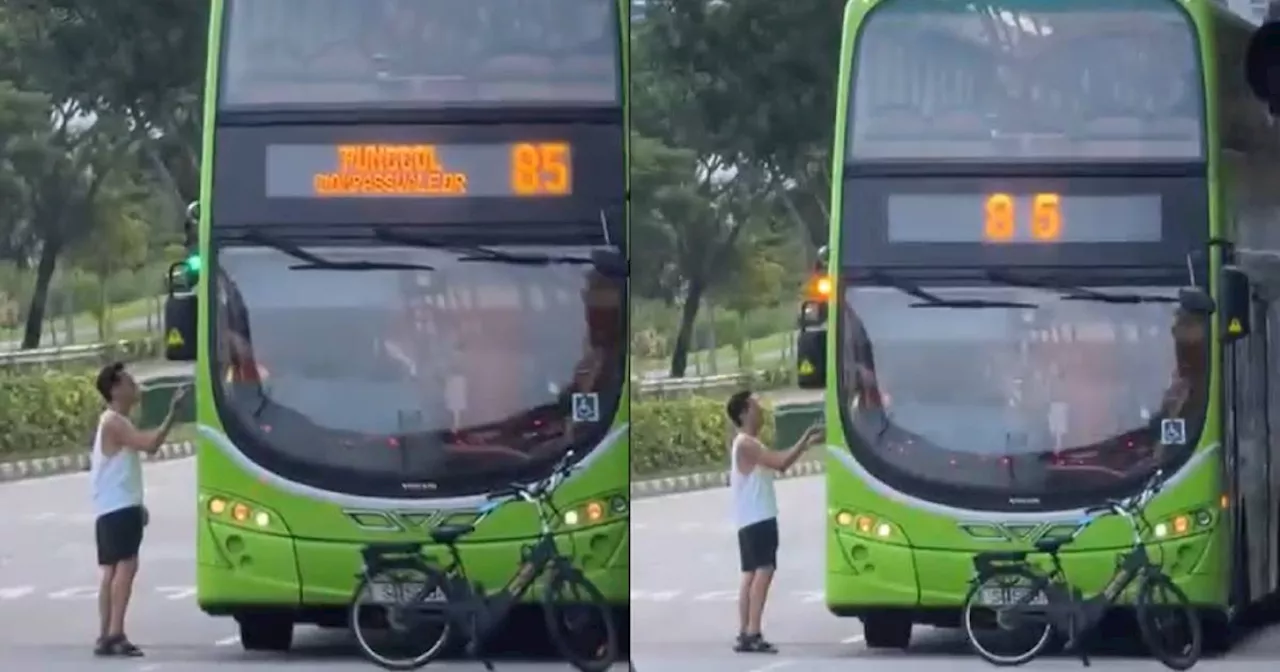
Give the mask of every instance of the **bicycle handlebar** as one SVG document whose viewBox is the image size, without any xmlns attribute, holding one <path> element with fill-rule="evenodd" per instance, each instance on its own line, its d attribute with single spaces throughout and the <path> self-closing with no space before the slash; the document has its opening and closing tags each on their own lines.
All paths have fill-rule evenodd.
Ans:
<svg viewBox="0 0 1280 672">
<path fill-rule="evenodd" d="M 1086 508 L 1085 513 L 1086 517 L 1083 524 L 1078 529 L 1077 534 L 1096 518 L 1108 515 L 1118 515 L 1124 517 L 1133 529 L 1135 544 L 1141 544 L 1141 529 L 1139 523 L 1142 511 L 1162 489 L 1164 484 L 1162 469 L 1157 469 L 1140 492 L 1130 497 L 1118 500 L 1108 500 L 1105 504 Z"/>
<path fill-rule="evenodd" d="M 566 452 L 553 468 L 551 472 L 547 477 L 529 484 L 513 483 L 506 487 L 488 494 L 486 498 L 488 502 L 479 510 L 483 514 L 488 513 L 512 501 L 521 500 L 529 503 L 540 504 L 545 501 L 549 500 L 550 496 L 563 482 L 574 469 L 570 463 L 576 453 L 571 449 Z"/>
</svg>

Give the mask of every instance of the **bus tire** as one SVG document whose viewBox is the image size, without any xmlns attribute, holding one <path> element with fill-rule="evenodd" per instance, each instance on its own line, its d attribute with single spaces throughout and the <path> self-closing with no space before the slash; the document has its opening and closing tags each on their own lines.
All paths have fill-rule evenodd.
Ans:
<svg viewBox="0 0 1280 672">
<path fill-rule="evenodd" d="M 285 652 L 291 648 L 294 626 L 293 620 L 290 616 L 279 614 L 242 614 L 235 617 L 239 627 L 240 642 L 245 651 L 268 651 Z"/>
<path fill-rule="evenodd" d="M 908 649 L 912 634 L 913 622 L 908 612 L 895 610 L 883 610 L 866 614 L 861 617 L 864 631 L 864 643 L 868 648 L 879 649 Z"/>
</svg>

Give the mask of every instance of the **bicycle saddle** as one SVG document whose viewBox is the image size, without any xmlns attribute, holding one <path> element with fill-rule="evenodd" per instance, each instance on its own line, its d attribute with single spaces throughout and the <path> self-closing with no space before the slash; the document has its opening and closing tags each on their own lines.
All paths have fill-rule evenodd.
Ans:
<svg viewBox="0 0 1280 672">
<path fill-rule="evenodd" d="M 1056 553 L 1060 548 L 1068 543 L 1070 539 L 1066 537 L 1052 537 L 1048 538 L 1043 538 L 1038 540 L 1034 543 L 1034 547 L 1041 552 L 1052 554 Z"/>
<path fill-rule="evenodd" d="M 430 531 L 430 535 L 433 540 L 438 543 L 447 545 L 452 544 L 462 537 L 474 531 L 475 529 L 474 525 L 466 524 L 452 524 L 436 527 Z"/>
</svg>

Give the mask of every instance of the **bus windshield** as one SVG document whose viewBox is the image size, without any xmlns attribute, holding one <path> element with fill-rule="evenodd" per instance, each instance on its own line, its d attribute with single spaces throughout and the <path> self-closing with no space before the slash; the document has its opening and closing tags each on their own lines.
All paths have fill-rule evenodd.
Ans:
<svg viewBox="0 0 1280 672">
<path fill-rule="evenodd" d="M 620 397 L 625 361 L 623 285 L 587 264 L 521 264 L 443 249 L 386 245 L 357 247 L 299 246 L 287 253 L 269 247 L 225 246 L 215 253 L 215 364 L 220 381 L 220 411 L 253 437 L 240 443 L 250 457 L 288 478 L 333 491 L 392 496 L 415 488 L 436 495 L 476 492 L 507 483 L 554 460 L 571 446 L 584 455 L 605 436 Z M 589 249 L 523 247 L 517 251 L 562 256 L 591 254 Z M 325 263 L 299 261 L 299 256 L 313 256 Z"/>
<path fill-rule="evenodd" d="M 1005 0 L 999 3 L 958 3 L 945 0 L 885 0 L 868 14 L 858 35 L 853 67 L 847 149 L 849 160 L 940 160 L 957 159 L 1002 161 L 1147 160 L 1199 160 L 1203 155 L 1203 90 L 1195 36 L 1187 11 L 1171 0 L 1123 0 L 1113 3 L 1087 2 L 1049 3 L 1038 0 Z"/>
<path fill-rule="evenodd" d="M 224 109 L 299 107 L 308 109 L 359 106 L 390 107 L 429 104 L 439 107 L 617 105 L 621 96 L 620 27 L 615 0 L 280 0 L 228 0 L 222 45 L 222 81 L 219 104 Z"/>
<path fill-rule="evenodd" d="M 901 492 L 966 508 L 1026 508 L 1041 500 L 1089 502 L 1124 491 L 1160 467 L 1175 466 L 1190 457 L 1203 426 L 1208 393 L 1208 343 L 1204 318 L 1183 313 L 1176 302 L 1110 303 L 1098 295 L 1116 292 L 1153 299 L 1176 297 L 1176 287 L 1075 287 L 1071 292 L 991 285 L 925 286 L 929 301 L 888 286 L 849 286 L 844 289 L 838 335 L 841 392 L 852 450 L 860 463 Z"/>
</svg>

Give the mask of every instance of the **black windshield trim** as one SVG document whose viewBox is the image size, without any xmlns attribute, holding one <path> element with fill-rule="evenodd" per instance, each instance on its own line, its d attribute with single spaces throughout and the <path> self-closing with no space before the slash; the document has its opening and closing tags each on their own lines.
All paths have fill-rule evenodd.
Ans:
<svg viewBox="0 0 1280 672">
<path fill-rule="evenodd" d="M 327 491 L 359 496 L 378 497 L 414 501 L 483 494 L 502 488 L 514 480 L 533 480 L 548 476 L 556 459 L 535 461 L 522 468 L 509 470 L 495 469 L 479 477 L 470 474 L 455 480 L 437 479 L 431 488 L 407 487 L 407 482 L 420 487 L 420 482 L 400 477 L 359 474 L 338 467 L 310 463 L 273 448 L 261 430 L 253 426 L 227 398 L 219 381 L 223 380 L 222 361 L 215 354 L 218 343 L 216 326 L 218 322 L 217 282 L 219 253 L 224 245 L 210 245 L 206 267 L 211 269 L 202 300 L 208 301 L 208 318 L 205 326 L 210 352 L 205 373 L 212 377 L 213 405 L 219 421 L 227 436 L 246 457 L 260 466 L 289 480 Z M 602 419 L 597 430 L 576 435 L 567 447 L 575 451 L 575 464 L 597 449 L 613 429 L 625 393 L 626 347 L 624 342 L 611 366 L 620 383 L 608 390 L 600 390 L 599 406 Z M 620 327 L 624 336 L 629 328 L 627 284 L 623 281 L 620 285 L 621 296 Z M 228 247 L 272 249 L 241 239 Z M 352 240 L 327 237 L 325 246 L 348 245 Z M 398 247 L 384 241 L 366 240 L 366 244 L 375 247 Z M 546 405 L 526 410 L 531 413 L 546 408 Z"/>
<path fill-rule="evenodd" d="M 847 291 L 852 283 L 845 281 L 837 285 L 833 302 L 839 312 L 835 321 L 835 370 L 839 416 L 846 446 L 854 459 L 874 477 L 898 492 L 939 504 L 967 510 L 999 512 L 1038 512 L 1070 510 L 1133 494 L 1144 485 L 1150 473 L 1135 474 L 1111 484 L 1107 487 L 1061 491 L 1024 492 L 981 488 L 976 486 L 945 483 L 911 475 L 876 454 L 869 446 L 854 424 L 849 401 L 851 397 L 845 381 L 845 350 L 840 340 L 848 327 L 843 318 Z M 1161 465 L 1167 473 L 1173 473 L 1192 458 L 1204 432 L 1209 431 L 1208 405 L 1214 398 L 1206 394 L 1205 406 L 1194 409 L 1197 431 L 1188 433 L 1188 443 L 1183 449 L 1168 451 L 1171 456 Z M 957 280 L 952 270 L 952 281 L 1000 287 L 967 273 Z M 1210 357 L 1210 345 L 1207 341 L 1205 356 L 1210 367 L 1218 365 Z M 1092 287 L 1099 286 L 1097 277 L 1090 275 L 1087 280 Z M 1083 448 L 1088 446 L 1071 446 L 1067 450 Z"/>
<path fill-rule="evenodd" d="M 924 177 L 928 178 L 981 177 L 999 178 L 1014 175 L 1023 175 L 1048 178 L 1096 177 L 1129 178 L 1203 178 L 1208 176 L 1207 161 L 1121 161 L 1045 162 L 1041 160 L 1030 160 L 1018 162 L 997 162 L 970 160 L 943 160 L 924 162 L 917 160 L 852 160 L 844 163 L 844 176 L 845 180 L 863 177 Z"/>
</svg>

